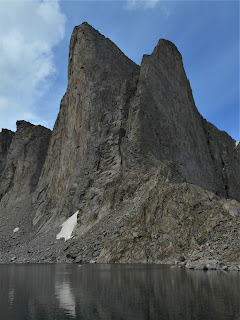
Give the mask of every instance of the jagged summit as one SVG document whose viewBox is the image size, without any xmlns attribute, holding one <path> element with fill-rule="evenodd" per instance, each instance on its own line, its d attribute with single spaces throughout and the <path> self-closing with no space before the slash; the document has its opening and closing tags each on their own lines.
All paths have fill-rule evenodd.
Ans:
<svg viewBox="0 0 240 320">
<path fill-rule="evenodd" d="M 51 131 L 50 129 L 46 128 L 45 127 L 41 125 L 37 125 L 33 124 L 30 122 L 23 120 L 17 120 L 16 123 L 16 131 L 23 129 L 34 127 L 41 127 L 46 129 L 47 130 Z M 16 132 L 8 129 L 2 128 L 2 131 L 0 131 L 0 135 L 1 133 L 5 135 L 8 134 L 12 134 L 10 133 L 14 134 Z"/>
<path fill-rule="evenodd" d="M 100 33 L 100 32 L 87 22 L 83 22 L 83 23 L 79 25 L 74 27 L 73 32 L 75 32 L 75 30 L 76 30 L 80 31 L 78 30 L 88 31 L 88 32 L 97 34 L 102 38 L 106 38 L 105 36 Z"/>
<path fill-rule="evenodd" d="M 35 126 L 31 123 L 27 121 L 23 120 L 18 120 L 16 123 L 17 130 L 18 130 L 28 127 L 32 127 Z"/>
<path fill-rule="evenodd" d="M 84 68 L 88 67 L 92 69 L 89 70 L 92 76 L 97 70 L 97 66 L 104 70 L 104 76 L 110 76 L 111 73 L 117 72 L 119 77 L 120 77 L 122 73 L 127 73 L 132 74 L 133 64 L 137 70 L 137 65 L 132 61 L 110 40 L 101 34 L 95 29 L 87 23 L 84 23 L 74 28 L 71 38 L 70 44 L 69 55 L 68 81 L 71 82 L 71 77 L 72 73 L 78 70 L 85 73 L 87 72 Z M 98 74 L 102 74 L 101 70 Z"/>
<path fill-rule="evenodd" d="M 42 259 L 48 262 L 52 253 L 63 262 L 72 255 L 82 261 L 115 262 L 157 262 L 172 259 L 181 254 L 190 255 L 190 251 L 201 247 L 209 253 L 214 249 L 219 256 L 223 246 L 228 249 L 228 240 L 237 244 L 237 233 L 231 233 L 231 238 L 227 237 L 232 227 L 232 219 L 237 227 L 240 222 L 240 193 L 240 161 L 239 148 L 235 148 L 235 141 L 202 118 L 195 105 L 190 84 L 186 76 L 181 56 L 174 44 L 167 40 L 160 39 L 152 54 L 144 57 L 140 67 L 131 61 L 112 41 L 106 38 L 86 22 L 74 28 L 70 42 L 67 90 L 60 104 L 60 110 L 53 131 L 21 121 L 17 125 L 28 130 L 18 130 L 3 141 L 4 152 L 0 154 L 0 214 L 7 222 L 9 213 L 24 219 L 21 228 L 27 228 L 31 243 L 35 247 L 41 246 L 38 241 L 43 233 L 46 246 L 59 232 L 59 226 L 78 211 L 78 222 L 70 245 L 63 252 L 56 244 Z M 240 259 L 240 253 L 229 248 L 225 253 L 226 259 Z M 15 222 L 14 218 L 11 223 L 5 222 L 10 231 Z M 224 219 L 226 226 L 225 230 L 221 223 Z M 1 132 L 0 143 L 3 136 Z"/>
<path fill-rule="evenodd" d="M 153 54 L 156 54 L 160 52 L 165 52 L 163 53 L 169 54 L 176 55 L 181 57 L 181 54 L 178 49 L 174 43 L 166 39 L 160 38 L 156 46 L 153 51 Z"/>
<path fill-rule="evenodd" d="M 0 132 L 1 133 L 6 132 L 4 133 L 9 132 L 14 132 L 11 130 L 6 128 L 2 128 Z"/>
<path fill-rule="evenodd" d="M 83 25 L 86 25 L 92 28 L 93 28 L 89 23 L 85 21 L 86 22 L 84 22 L 79 26 Z"/>
</svg>

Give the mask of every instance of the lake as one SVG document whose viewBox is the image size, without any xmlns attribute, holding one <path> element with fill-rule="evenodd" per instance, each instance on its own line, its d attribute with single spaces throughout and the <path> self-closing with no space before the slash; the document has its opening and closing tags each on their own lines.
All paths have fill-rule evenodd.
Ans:
<svg viewBox="0 0 240 320">
<path fill-rule="evenodd" d="M 151 265 L 122 265 L 104 264 L 100 265 L 94 264 L 87 265 L 67 264 L 32 264 L 12 265 L 0 265 L 0 320 L 25 320 L 32 319 L 51 320 L 70 319 L 93 320 L 97 319 L 106 320 L 166 320 L 194 319 L 199 320 L 240 320 L 240 272 L 208 271 L 181 269 L 172 269 L 167 266 Z"/>
</svg>

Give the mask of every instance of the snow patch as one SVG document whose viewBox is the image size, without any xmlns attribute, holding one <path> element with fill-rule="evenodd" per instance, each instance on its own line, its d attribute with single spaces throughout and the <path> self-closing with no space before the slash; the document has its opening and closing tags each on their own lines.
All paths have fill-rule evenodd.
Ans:
<svg viewBox="0 0 240 320">
<path fill-rule="evenodd" d="M 240 141 L 236 141 L 235 143 L 235 147 L 237 147 L 239 145 Z"/>
<path fill-rule="evenodd" d="M 62 228 L 60 232 L 57 234 L 56 239 L 59 239 L 64 238 L 65 240 L 65 241 L 71 238 L 72 238 L 72 234 L 77 224 L 77 218 L 79 211 L 78 211 L 75 213 L 61 225 Z"/>
<path fill-rule="evenodd" d="M 17 227 L 12 231 L 15 233 L 19 231 L 19 227 Z"/>
</svg>

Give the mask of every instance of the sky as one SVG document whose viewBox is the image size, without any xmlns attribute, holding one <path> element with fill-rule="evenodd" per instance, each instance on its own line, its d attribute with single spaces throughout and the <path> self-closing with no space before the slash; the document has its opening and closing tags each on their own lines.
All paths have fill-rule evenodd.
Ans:
<svg viewBox="0 0 240 320">
<path fill-rule="evenodd" d="M 26 120 L 36 124 L 40 124 L 52 129 L 58 113 L 60 102 L 67 88 L 67 72 L 69 43 L 73 27 L 86 21 L 115 43 L 130 59 L 141 65 L 142 54 L 150 54 L 160 38 L 165 38 L 175 43 L 182 55 L 185 69 L 191 85 L 196 106 L 201 114 L 220 129 L 229 133 L 235 140 L 240 140 L 239 120 L 239 2 L 231 0 L 225 1 L 220 0 L 198 1 L 193 0 L 183 1 L 142 0 L 108 1 L 8 0 L 0 0 L 0 128 L 6 128 L 16 131 L 16 120 Z"/>
</svg>

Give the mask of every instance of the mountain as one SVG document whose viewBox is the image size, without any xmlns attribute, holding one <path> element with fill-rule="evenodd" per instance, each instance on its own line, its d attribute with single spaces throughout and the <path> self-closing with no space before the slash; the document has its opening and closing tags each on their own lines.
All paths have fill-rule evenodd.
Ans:
<svg viewBox="0 0 240 320">
<path fill-rule="evenodd" d="M 144 56 L 140 67 L 123 54 L 116 45 L 88 24 L 84 23 L 74 28 L 70 42 L 67 90 L 60 104 L 60 109 L 53 131 L 23 121 L 17 122 L 17 133 L 4 129 L 0 134 L 0 217 L 1 221 L 0 238 L 1 261 L 48 261 L 157 263 L 171 261 L 180 258 L 190 265 L 195 258 L 203 264 L 210 260 L 218 265 L 224 262 L 240 261 L 240 252 L 238 248 L 238 231 L 240 220 L 240 148 L 230 136 L 202 118 L 195 105 L 189 81 L 186 76 L 181 55 L 174 44 L 167 40 L 160 39 L 152 54 Z M 77 224 L 72 238 L 66 241 L 56 240 L 61 224 L 78 211 Z"/>
</svg>

